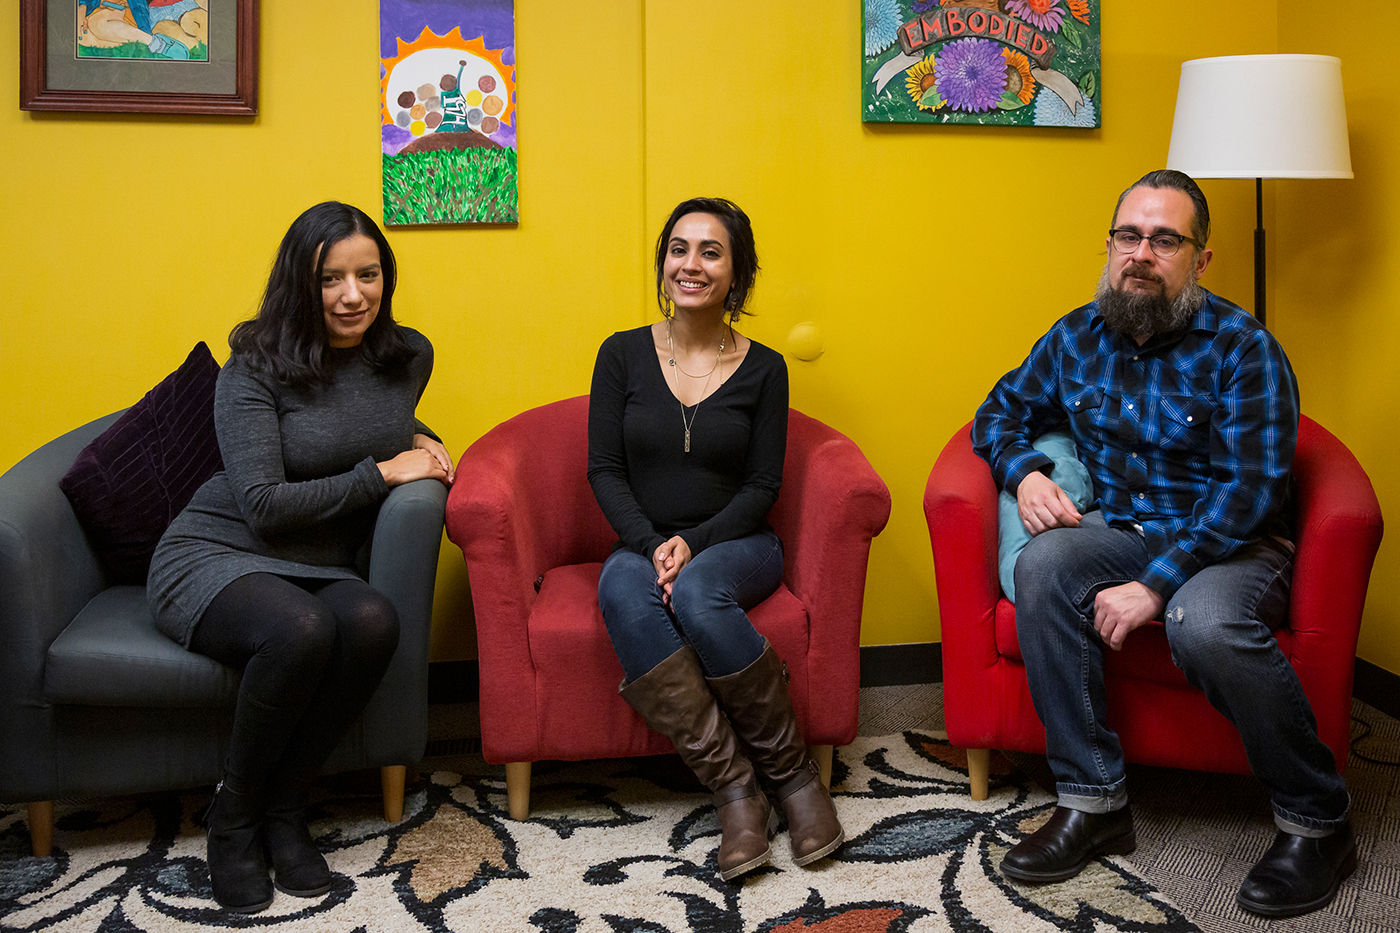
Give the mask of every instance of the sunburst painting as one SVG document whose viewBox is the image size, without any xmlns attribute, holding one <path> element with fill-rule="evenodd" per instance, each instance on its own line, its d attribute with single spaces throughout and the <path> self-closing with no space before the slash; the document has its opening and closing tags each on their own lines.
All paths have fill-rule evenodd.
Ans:
<svg viewBox="0 0 1400 933">
<path fill-rule="evenodd" d="M 1099 14 L 1101 0 L 863 0 L 862 118 L 864 122 L 907 122 L 1095 128 L 1101 126 L 1100 45 Z"/>
<path fill-rule="evenodd" d="M 518 221 L 515 69 L 513 0 L 381 0 L 381 104 L 384 216 L 386 224 L 511 223 Z"/>
</svg>

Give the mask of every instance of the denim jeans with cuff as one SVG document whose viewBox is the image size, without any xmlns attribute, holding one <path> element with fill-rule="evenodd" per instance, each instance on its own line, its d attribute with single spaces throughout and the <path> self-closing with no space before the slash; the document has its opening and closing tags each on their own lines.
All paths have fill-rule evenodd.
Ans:
<svg viewBox="0 0 1400 933">
<path fill-rule="evenodd" d="M 1323 837 L 1345 821 L 1350 800 L 1330 749 L 1318 737 L 1315 717 L 1294 671 L 1271 634 L 1286 618 L 1292 567 L 1291 546 L 1267 537 L 1247 545 L 1228 559 L 1197 572 L 1168 600 L 1163 617 L 1174 664 L 1241 733 L 1251 769 L 1270 791 L 1277 826 L 1296 835 Z M 1089 812 L 1108 812 L 1127 804 L 1123 753 L 1117 734 L 1110 728 L 1103 671 L 1105 644 L 1094 627 L 1094 599 L 1101 590 L 1135 580 L 1151 560 L 1140 532 L 1130 527 L 1108 526 L 1098 511 L 1085 514 L 1079 528 L 1055 528 L 1034 537 L 1019 557 L 1015 572 L 1017 633 L 1034 705 L 1047 733 L 1047 752 L 1061 806 Z"/>
</svg>

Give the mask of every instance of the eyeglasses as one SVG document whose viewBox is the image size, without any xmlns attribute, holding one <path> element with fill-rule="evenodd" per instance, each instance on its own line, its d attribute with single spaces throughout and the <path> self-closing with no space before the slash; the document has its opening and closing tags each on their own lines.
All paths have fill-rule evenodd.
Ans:
<svg viewBox="0 0 1400 933">
<path fill-rule="evenodd" d="M 1178 234 L 1158 233 L 1146 238 L 1153 253 L 1160 258 L 1167 259 L 1175 256 L 1183 242 L 1189 242 L 1199 249 L 1204 248 L 1204 244 L 1190 237 Z M 1124 254 L 1135 252 L 1145 237 L 1140 233 L 1126 229 L 1110 229 L 1109 236 L 1114 248 Z"/>
</svg>

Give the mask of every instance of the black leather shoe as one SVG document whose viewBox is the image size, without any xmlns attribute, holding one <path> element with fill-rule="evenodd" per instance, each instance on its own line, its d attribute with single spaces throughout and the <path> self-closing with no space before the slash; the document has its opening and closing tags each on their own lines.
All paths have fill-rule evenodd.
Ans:
<svg viewBox="0 0 1400 933">
<path fill-rule="evenodd" d="M 1267 917 L 1290 917 L 1305 914 L 1325 907 L 1336 896 L 1340 883 L 1357 868 L 1357 846 L 1351 826 L 1348 821 L 1336 832 L 1321 838 L 1299 836 L 1280 830 L 1270 848 L 1247 875 L 1237 896 L 1237 904 L 1244 910 Z"/>
<path fill-rule="evenodd" d="M 1003 859 L 1000 869 L 1002 874 L 1014 880 L 1029 883 L 1047 883 L 1064 881 L 1078 874 L 1092 859 L 1104 854 L 1128 854 L 1135 850 L 1135 834 L 1130 808 L 1126 807 L 1106 813 L 1090 813 L 1059 806 L 1044 826 L 1012 848 Z"/>
</svg>

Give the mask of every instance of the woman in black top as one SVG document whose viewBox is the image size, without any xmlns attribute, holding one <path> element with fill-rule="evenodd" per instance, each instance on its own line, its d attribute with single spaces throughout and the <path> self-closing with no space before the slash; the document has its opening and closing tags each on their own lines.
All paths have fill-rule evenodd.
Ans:
<svg viewBox="0 0 1400 933">
<path fill-rule="evenodd" d="M 242 670 L 224 775 L 208 815 L 207 858 L 214 898 L 229 910 L 253 914 L 273 900 L 268 859 L 279 890 L 298 897 L 320 896 L 331 888 L 331 875 L 307 828 L 303 802 L 313 777 L 373 694 L 398 644 L 398 619 L 393 603 L 358 576 L 353 565 L 390 487 L 426 477 L 451 483 L 453 462 L 441 443 L 413 415 L 432 368 L 432 347 L 421 334 L 395 324 L 391 309 L 396 277 L 393 253 L 374 221 L 355 207 L 327 201 L 298 216 L 281 243 L 260 311 L 230 334 L 232 353 L 216 385 L 215 422 L 225 469 L 205 483 L 167 530 L 153 556 L 147 592 L 159 628 L 192 650 Z"/>
<path fill-rule="evenodd" d="M 754 773 L 769 781 L 787 817 L 795 864 L 805 865 L 832 852 L 845 837 L 795 721 L 780 659 L 744 613 L 774 592 L 782 576 L 782 545 L 765 520 L 781 486 L 788 411 L 787 372 L 781 355 L 734 331 L 759 268 L 748 216 L 726 199 L 688 199 L 673 210 L 658 240 L 655 265 L 662 322 L 611 336 L 599 350 L 590 393 L 588 475 L 596 498 L 621 540 L 602 570 L 598 595 L 606 625 L 626 675 L 620 692 L 652 728 L 670 737 L 681 756 L 713 793 L 723 835 L 717 862 L 726 880 L 769 862 L 773 810 Z"/>
</svg>

